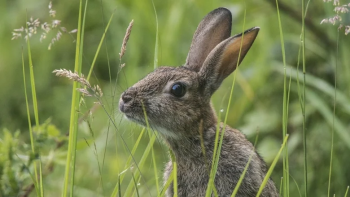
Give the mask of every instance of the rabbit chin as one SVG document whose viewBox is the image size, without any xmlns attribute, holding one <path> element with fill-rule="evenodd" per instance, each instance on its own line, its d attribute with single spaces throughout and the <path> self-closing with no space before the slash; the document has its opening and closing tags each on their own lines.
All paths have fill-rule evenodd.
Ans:
<svg viewBox="0 0 350 197">
<path fill-rule="evenodd" d="M 152 130 L 155 130 L 159 132 L 164 138 L 168 138 L 177 139 L 179 138 L 179 136 L 175 134 L 175 133 L 164 128 L 160 126 L 153 124 L 151 120 L 148 120 L 149 126 Z M 140 118 L 136 116 L 132 116 L 128 114 L 124 114 L 124 117 L 129 120 L 138 124 L 144 127 L 147 127 L 147 125 L 143 117 L 141 118 Z"/>
<path fill-rule="evenodd" d="M 143 118 L 139 118 L 136 116 L 125 113 L 124 112 L 124 117 L 129 120 L 136 123 L 141 125 L 145 127 L 147 126 Z"/>
</svg>

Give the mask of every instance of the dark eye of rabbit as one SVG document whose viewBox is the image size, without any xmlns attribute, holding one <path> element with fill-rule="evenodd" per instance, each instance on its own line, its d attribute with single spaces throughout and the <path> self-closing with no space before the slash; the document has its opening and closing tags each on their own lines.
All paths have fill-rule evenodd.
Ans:
<svg viewBox="0 0 350 197">
<path fill-rule="evenodd" d="M 185 95 L 186 92 L 185 85 L 181 83 L 174 83 L 176 84 L 172 84 L 174 85 L 172 86 L 170 91 L 172 95 L 176 96 L 174 97 L 179 97 L 179 98 Z"/>
</svg>

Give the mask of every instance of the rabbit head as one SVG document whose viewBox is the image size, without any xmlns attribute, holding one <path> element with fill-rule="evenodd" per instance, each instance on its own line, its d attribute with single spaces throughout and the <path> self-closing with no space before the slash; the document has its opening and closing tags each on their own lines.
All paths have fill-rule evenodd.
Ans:
<svg viewBox="0 0 350 197">
<path fill-rule="evenodd" d="M 231 23 L 232 19 L 230 11 L 224 8 L 218 8 L 208 14 L 200 23 L 193 37 L 193 39 L 185 65 L 178 67 L 160 67 L 135 84 L 124 92 L 121 96 L 119 103 L 119 109 L 127 118 L 140 124 L 146 126 L 146 115 L 150 127 L 157 130 L 166 138 L 179 138 L 193 135 L 193 131 L 198 133 L 200 126 L 204 129 L 216 124 L 216 116 L 211 106 L 210 101 L 211 95 L 217 90 L 224 79 L 232 73 L 241 62 L 253 43 L 258 33 L 259 28 L 255 27 L 245 31 L 244 33 L 231 36 Z"/>
</svg>

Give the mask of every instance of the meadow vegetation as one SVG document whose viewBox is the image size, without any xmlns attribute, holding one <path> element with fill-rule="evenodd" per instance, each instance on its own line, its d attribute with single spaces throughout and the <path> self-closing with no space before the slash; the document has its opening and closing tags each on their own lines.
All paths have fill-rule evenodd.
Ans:
<svg viewBox="0 0 350 197">
<path fill-rule="evenodd" d="M 164 193 L 162 179 L 163 167 L 169 156 L 169 152 L 159 135 L 147 128 L 143 128 L 125 119 L 118 110 L 118 101 L 121 93 L 156 67 L 163 65 L 177 66 L 184 64 L 196 26 L 206 14 L 217 7 L 225 7 L 231 10 L 233 17 L 233 34 L 257 25 L 261 29 L 254 44 L 236 73 L 225 80 L 211 100 L 222 120 L 226 119 L 229 126 L 241 130 L 253 143 L 257 136 L 256 149 L 270 166 L 276 160 L 271 176 L 283 196 L 345 196 L 350 184 L 350 66 L 350 38 L 348 34 L 350 26 L 350 4 L 347 0 L 323 1 L 295 1 L 281 0 L 243 1 L 206 1 L 192 0 L 166 1 L 162 0 L 146 1 L 133 0 L 77 1 L 62 0 L 58 1 L 14 0 L 0 2 L 0 72 L 0 196 L 156 196 Z M 276 157 L 287 134 L 289 137 L 280 157 Z M 55 76 L 55 71 L 76 81 Z M 125 32 L 133 19 L 132 31 Z M 229 95 L 234 79 L 233 97 Z M 126 45 L 125 34 L 129 34 Z"/>
</svg>

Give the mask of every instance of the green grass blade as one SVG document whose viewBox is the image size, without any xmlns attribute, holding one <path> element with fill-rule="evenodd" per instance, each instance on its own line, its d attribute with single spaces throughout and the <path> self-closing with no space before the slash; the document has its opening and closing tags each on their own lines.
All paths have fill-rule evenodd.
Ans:
<svg viewBox="0 0 350 197">
<path fill-rule="evenodd" d="M 69 135 L 68 150 L 66 163 L 65 174 L 64 184 L 63 188 L 62 197 L 66 197 L 67 195 L 68 184 L 70 175 L 70 168 L 72 167 L 71 185 L 70 194 L 72 197 L 74 193 L 74 173 L 76 146 L 77 141 L 78 115 L 77 111 L 79 110 L 79 103 L 80 93 L 76 89 L 81 85 L 77 82 L 73 82 L 72 97 L 71 109 L 70 116 Z M 82 38 L 82 0 L 80 0 L 79 10 L 78 27 L 76 43 L 75 65 L 74 70 L 76 72 L 80 75 L 81 71 L 81 48 L 82 42 L 81 44 Z M 87 7 L 87 0 L 86 5 Z M 72 162 L 73 159 L 73 164 Z"/>
<path fill-rule="evenodd" d="M 236 196 L 240 186 L 244 178 L 250 164 L 252 156 L 254 155 L 252 154 L 251 154 L 242 174 L 241 175 L 237 183 L 237 185 L 236 185 L 232 194 L 231 197 L 235 197 Z"/>
<path fill-rule="evenodd" d="M 244 170 L 241 175 L 237 183 L 231 196 L 232 197 L 236 196 L 240 186 L 242 182 L 249 167 L 251 161 L 252 155 L 253 157 L 254 151 L 253 154 L 251 154 L 245 167 Z M 254 149 L 255 149 L 258 139 L 258 135 L 257 134 L 254 145 Z"/>
<path fill-rule="evenodd" d="M 170 153 L 170 154 L 172 162 L 172 169 L 173 167 L 172 173 L 174 178 L 173 179 L 173 188 L 174 192 L 173 196 L 176 197 L 178 196 L 178 191 L 177 176 L 177 164 L 176 159 L 174 153 L 170 150 L 169 149 Z"/>
<path fill-rule="evenodd" d="M 213 160 L 210 173 L 209 176 L 210 177 L 209 179 L 206 193 L 206 197 L 209 197 L 211 195 L 211 191 L 213 187 L 215 187 L 214 183 L 214 179 L 213 177 L 216 172 L 215 168 L 214 167 L 214 162 L 216 157 L 220 136 L 219 134 L 221 133 L 220 130 L 220 122 L 218 121 L 216 130 L 215 141 L 213 153 L 213 157 L 212 160 Z M 218 120 L 221 120 L 221 114 L 220 112 Z"/>
<path fill-rule="evenodd" d="M 136 182 L 133 172 L 132 175 L 132 179 L 134 183 L 135 188 L 137 196 L 139 197 L 140 195 L 139 194 L 137 180 Z M 132 196 L 134 196 L 133 194 Z"/>
<path fill-rule="evenodd" d="M 144 163 L 146 160 L 148 156 L 150 151 L 153 151 L 153 146 L 155 139 L 156 141 L 156 136 L 155 134 L 151 132 L 149 125 L 147 114 L 143 103 L 142 102 L 142 107 L 144 114 L 145 121 L 146 123 L 146 127 L 150 138 L 150 142 L 147 147 L 139 163 L 139 164 L 134 163 L 137 165 L 138 171 L 135 172 L 135 177 L 138 178 L 141 174 L 142 176 L 140 168 L 144 165 Z M 126 192 L 126 196 L 130 196 L 130 192 L 132 189 L 132 183 L 130 182 L 127 188 Z M 148 187 L 147 189 L 149 190 Z M 151 142 L 152 140 L 152 144 Z"/>
<path fill-rule="evenodd" d="M 40 124 L 39 123 L 38 106 L 37 99 L 35 82 L 35 78 L 34 74 L 32 57 L 31 52 L 29 37 L 27 37 L 27 47 L 29 66 L 30 76 L 30 80 L 32 96 L 33 107 L 35 122 L 36 127 L 39 127 Z M 39 188 L 40 192 L 40 196 L 43 196 L 44 194 L 42 180 L 42 174 L 40 170 L 38 176 L 37 167 L 37 163 L 38 162 L 34 161 L 34 169 L 36 178 L 36 182 L 39 183 L 40 187 Z M 41 165 L 40 155 L 40 151 L 38 151 L 39 157 L 39 165 Z M 26 28 L 28 28 L 28 24 L 26 22 Z M 38 179 L 40 179 L 40 183 L 39 181 Z"/>
<path fill-rule="evenodd" d="M 168 179 L 164 185 L 164 186 L 161 192 L 158 196 L 158 197 L 162 197 L 166 194 L 165 193 L 170 186 L 174 179 L 174 175 L 175 174 L 171 173 Z"/>
<path fill-rule="evenodd" d="M 348 185 L 344 196 L 344 197 L 348 197 L 347 196 L 349 190 L 349 187 Z"/>
<path fill-rule="evenodd" d="M 155 6 L 154 1 L 152 0 L 152 5 L 154 10 L 156 23 L 156 34 L 155 45 L 154 60 L 154 68 L 155 70 L 158 66 L 158 38 L 159 40 L 158 31 L 159 31 L 158 28 L 158 19 L 157 12 Z"/>
<path fill-rule="evenodd" d="M 139 145 L 143 135 L 145 131 L 145 128 L 143 128 L 134 145 L 132 149 L 131 153 L 128 158 L 125 165 L 126 167 L 126 169 L 128 169 L 132 160 L 132 158 L 136 151 Z M 126 173 L 122 173 L 119 177 L 118 175 L 118 181 L 112 193 L 111 197 L 115 197 L 117 194 L 119 190 L 120 186 L 119 186 L 122 182 L 124 178 L 125 174 Z"/>
<path fill-rule="evenodd" d="M 76 93 L 77 93 L 75 98 L 72 95 L 72 100 L 75 99 L 75 104 L 74 109 L 75 109 L 74 116 L 74 125 L 72 153 L 72 172 L 70 190 L 70 197 L 74 197 L 74 192 L 75 172 L 76 152 L 77 141 L 78 127 L 78 112 L 80 107 L 79 104 L 80 96 L 80 92 L 76 91 Z M 75 60 L 75 68 L 74 70 L 81 74 L 82 64 L 83 47 L 85 23 L 86 15 L 87 10 L 88 0 L 86 0 L 85 3 L 84 16 L 83 14 L 82 23 L 78 25 L 81 27 L 79 37 L 79 39 L 77 35 L 76 55 Z M 73 91 L 80 87 L 80 83 L 77 83 L 77 87 L 72 89 L 74 90 Z M 80 40 L 78 44 L 78 39 Z M 78 21 L 81 22 L 81 20 Z M 80 17 L 78 18 L 81 19 Z"/>
<path fill-rule="evenodd" d="M 89 132 L 93 140 L 94 149 L 93 151 L 97 162 L 99 173 L 99 184 L 97 185 L 101 186 L 102 190 L 102 194 L 104 195 L 104 187 L 102 173 L 102 168 L 99 160 L 98 153 L 97 149 L 96 140 L 93 130 L 91 126 L 90 121 L 87 121 L 88 129 L 89 127 Z"/>
<path fill-rule="evenodd" d="M 41 195 L 43 197 L 44 195 L 43 178 L 42 173 L 43 175 L 42 170 L 42 163 L 43 162 L 39 161 L 39 169 L 40 183 L 40 197 Z"/>
<path fill-rule="evenodd" d="M 214 148 L 213 159 L 211 172 L 210 176 L 206 193 L 206 197 L 212 196 L 211 195 L 213 189 L 213 187 L 215 192 L 215 187 L 214 182 L 218 165 L 220 156 L 221 150 L 224 134 L 230 108 L 236 79 L 237 72 L 238 71 L 234 72 L 234 77 L 232 82 L 231 87 L 228 104 L 227 105 L 225 117 L 223 126 L 223 130 L 220 133 L 219 125 L 221 123 L 218 123 L 218 128 L 216 132 L 221 134 L 220 136 L 220 140 L 217 148 L 217 152 L 215 151 L 215 147 Z M 245 30 L 246 12 L 246 4 L 245 5 L 243 21 L 242 32 Z M 240 59 L 242 48 L 244 37 L 244 33 L 243 33 L 240 45 L 240 51 L 239 49 L 238 59 Z M 237 61 L 236 69 L 237 68 L 238 70 L 240 61 Z M 215 145 L 216 147 L 217 141 L 217 139 L 215 139 Z M 218 135 L 215 136 L 218 137 Z M 246 3 L 245 1 L 243 2 Z"/>
<path fill-rule="evenodd" d="M 155 156 L 154 150 L 152 147 L 152 157 L 153 161 L 152 161 L 153 163 L 154 175 L 156 183 L 156 185 L 157 195 L 160 191 L 159 190 L 159 184 L 158 177 L 157 168 Z"/>
<path fill-rule="evenodd" d="M 281 177 L 280 187 L 279 192 L 279 196 L 282 196 L 282 191 L 283 181 L 283 177 Z"/>
<path fill-rule="evenodd" d="M 136 164 L 137 166 L 141 168 L 145 163 L 145 162 L 148 157 L 148 156 L 152 149 L 153 145 L 156 140 L 156 136 L 154 134 L 150 139 L 148 144 L 138 164 Z M 133 183 L 131 181 L 126 189 L 125 196 L 130 196 L 133 187 Z M 140 174 L 139 170 L 134 173 L 135 178 L 139 178 L 138 177 Z"/>
<path fill-rule="evenodd" d="M 278 153 L 274 159 L 261 185 L 260 186 L 259 190 L 256 196 L 260 196 L 271 175 L 276 164 L 282 152 L 286 145 L 289 135 L 287 134 L 284 139 L 283 143 Z"/>
<path fill-rule="evenodd" d="M 287 135 L 287 110 L 288 106 L 287 99 L 287 90 L 286 83 L 287 85 L 286 78 L 286 63 L 285 50 L 283 34 L 281 18 L 279 10 L 278 1 L 279 0 L 276 0 L 276 4 L 278 21 L 279 31 L 281 46 L 283 64 L 284 72 L 284 81 L 283 102 L 283 115 L 282 119 L 283 125 L 283 137 L 285 141 L 285 139 Z M 289 195 L 289 177 L 288 156 L 288 150 L 284 148 L 283 163 L 283 175 L 284 179 L 283 184 L 283 196 L 288 197 Z"/>
<path fill-rule="evenodd" d="M 333 158 L 334 140 L 334 125 L 336 108 L 336 104 L 337 96 L 336 92 L 337 88 L 337 71 L 339 48 L 339 31 L 338 29 L 337 40 L 337 47 L 335 64 L 334 89 L 334 93 L 333 110 L 333 120 L 331 134 L 331 146 L 330 161 L 329 172 L 328 189 L 328 197 L 329 197 L 330 193 L 331 181 L 332 172 Z"/>
<path fill-rule="evenodd" d="M 309 196 L 308 195 L 308 191 L 307 164 L 307 147 L 306 128 L 306 119 L 305 112 L 306 114 L 305 107 L 305 99 L 306 95 L 305 86 L 305 82 L 303 85 L 303 101 L 302 99 L 303 105 L 300 107 L 304 108 L 302 109 L 303 119 L 303 138 L 304 166 L 304 176 L 305 194 L 304 192 L 305 197 Z M 305 46 L 306 42 L 305 37 L 305 17 L 306 13 L 305 8 L 305 4 L 304 0 L 302 0 L 302 31 L 301 35 L 302 53 L 303 75 L 304 81 L 306 81 L 306 76 L 305 53 Z"/>
<path fill-rule="evenodd" d="M 34 140 L 32 127 L 30 111 L 29 106 L 28 97 L 26 87 L 27 87 L 26 83 L 25 70 L 24 56 L 23 51 L 23 47 L 22 49 L 22 66 L 23 76 L 24 86 L 24 90 L 26 105 L 27 116 L 28 122 L 28 126 L 30 137 L 31 144 L 32 154 L 35 155 L 35 142 Z M 35 160 L 33 166 L 34 166 L 34 170 L 35 178 L 33 178 L 33 182 L 36 190 L 37 196 L 40 196 L 40 194 L 38 186 L 38 179 L 36 165 Z"/>
<path fill-rule="evenodd" d="M 299 196 L 302 197 L 302 195 L 298 184 L 296 180 L 291 176 L 291 177 L 295 184 L 298 192 Z"/>
<path fill-rule="evenodd" d="M 97 50 L 95 54 L 94 58 L 90 67 L 90 69 L 86 79 L 87 79 L 88 82 L 90 78 L 94 67 L 99 53 L 105 38 L 106 34 L 108 30 L 114 15 L 114 12 L 113 12 L 108 22 L 106 27 L 99 44 L 97 48 Z M 85 12 L 86 14 L 86 11 Z"/>
</svg>

